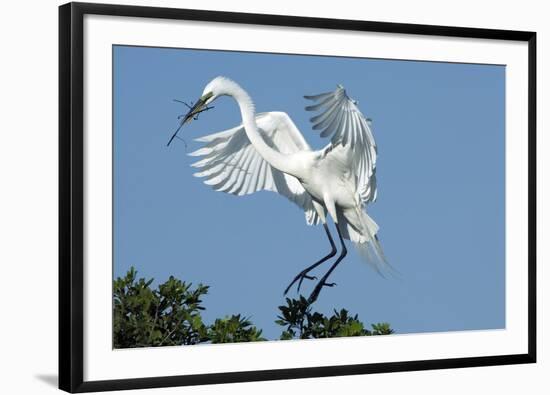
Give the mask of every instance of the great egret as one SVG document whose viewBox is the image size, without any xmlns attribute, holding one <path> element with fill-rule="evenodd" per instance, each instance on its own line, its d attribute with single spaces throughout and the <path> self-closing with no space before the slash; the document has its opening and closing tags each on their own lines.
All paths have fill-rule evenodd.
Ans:
<svg viewBox="0 0 550 395">
<path fill-rule="evenodd" d="M 211 103 L 220 96 L 230 96 L 236 100 L 242 116 L 242 124 L 231 129 L 195 139 L 205 145 L 189 155 L 203 157 L 191 166 L 201 169 L 194 176 L 205 178 L 205 184 L 210 185 L 216 190 L 240 196 L 263 190 L 276 192 L 286 197 L 304 210 L 308 226 L 322 223 L 331 246 L 331 253 L 299 272 L 286 289 L 285 294 L 298 280 L 298 292 L 303 279 L 317 279 L 309 275 L 310 271 L 336 255 L 337 249 L 327 224 L 327 212 L 335 223 L 341 246 L 340 254 L 326 273 L 320 278 L 308 300 L 312 304 L 318 297 L 323 286 L 334 286 L 327 279 L 348 252 L 343 239 L 349 239 L 357 246 L 360 253 L 378 272 L 387 265 L 377 235 L 379 227 L 364 211 L 366 204 L 376 199 L 376 164 L 377 150 L 370 126 L 370 122 L 358 109 L 357 102 L 348 97 L 341 84 L 332 92 L 304 97 L 315 102 L 305 110 L 321 112 L 311 119 L 314 130 L 319 130 L 322 137 L 332 136 L 330 143 L 320 150 L 312 150 L 289 116 L 283 112 L 256 113 L 252 99 L 236 82 L 224 77 L 216 77 L 206 85 L 202 95 L 181 121 L 179 129 L 186 123 L 191 121 Z"/>
</svg>

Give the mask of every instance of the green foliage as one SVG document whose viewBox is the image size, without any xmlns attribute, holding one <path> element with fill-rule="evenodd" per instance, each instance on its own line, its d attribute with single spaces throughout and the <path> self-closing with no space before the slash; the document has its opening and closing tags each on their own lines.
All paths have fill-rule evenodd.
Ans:
<svg viewBox="0 0 550 395">
<path fill-rule="evenodd" d="M 334 310 L 334 314 L 328 317 L 318 312 L 312 311 L 311 306 L 302 295 L 298 300 L 286 298 L 287 306 L 278 306 L 281 314 L 275 322 L 285 328 L 281 335 L 281 340 L 296 339 L 341 337 L 360 336 L 385 335 L 393 333 L 393 331 L 388 323 L 371 324 L 372 330 L 366 329 L 363 323 L 358 319 L 358 315 L 351 316 L 346 309 Z"/>
<path fill-rule="evenodd" d="M 186 345 L 205 343 L 223 343 L 263 341 L 262 331 L 253 325 L 250 319 L 239 314 L 216 319 L 213 324 L 208 325 L 202 320 L 201 312 L 205 309 L 202 305 L 202 297 L 208 293 L 209 287 L 201 284 L 195 287 L 171 276 L 165 283 L 158 285 L 157 289 L 150 288 L 154 279 L 147 280 L 143 278 L 137 279 L 137 271 L 132 267 L 124 277 L 116 279 L 113 284 L 114 301 L 113 322 L 114 348 Z M 286 299 L 287 306 L 278 306 L 281 314 L 275 322 L 285 328 L 279 338 L 283 340 L 299 338 L 303 339 L 354 336 L 363 336 L 390 334 L 394 332 L 387 323 L 372 324 L 370 329 L 365 329 L 364 324 L 360 322 L 357 315 L 351 316 L 346 309 L 335 310 L 333 315 L 328 317 L 318 312 L 313 312 L 306 299 L 300 295 L 299 299 Z"/>
<path fill-rule="evenodd" d="M 248 342 L 253 341 L 262 341 L 267 339 L 261 337 L 262 331 L 253 326 L 249 320 L 245 318 L 241 318 L 240 314 L 225 318 L 223 319 L 216 319 L 213 325 L 210 326 L 209 331 L 209 336 L 213 344 L 214 343 Z"/>
<path fill-rule="evenodd" d="M 154 291 L 150 287 L 154 280 L 137 279 L 137 271 L 132 267 L 123 278 L 117 278 L 113 283 L 114 301 L 113 327 L 114 348 L 121 348 L 155 346 L 188 345 L 203 343 L 252 341 L 265 340 L 261 336 L 261 332 L 248 321 L 239 315 L 217 320 L 210 327 L 204 323 L 201 316 L 203 310 L 201 297 L 207 294 L 209 287 L 201 284 L 193 289 L 192 284 L 188 284 L 171 276 L 165 283 L 161 284 Z"/>
</svg>

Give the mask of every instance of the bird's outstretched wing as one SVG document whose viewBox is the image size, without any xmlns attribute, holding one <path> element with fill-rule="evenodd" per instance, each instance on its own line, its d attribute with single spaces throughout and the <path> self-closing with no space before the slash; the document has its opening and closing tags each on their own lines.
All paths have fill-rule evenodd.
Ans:
<svg viewBox="0 0 550 395">
<path fill-rule="evenodd" d="M 273 191 L 286 197 L 304 210 L 307 223 L 311 225 L 319 223 L 319 218 L 313 206 L 311 197 L 295 177 L 281 172 L 272 167 L 263 159 L 250 142 L 242 124 L 234 128 L 199 138 L 195 140 L 206 144 L 202 147 L 189 155 L 203 158 L 191 165 L 199 169 L 195 176 L 204 178 L 205 184 L 211 185 L 213 189 L 239 196 L 250 194 L 262 190 Z M 300 151 L 310 151 L 311 149 L 288 115 L 282 112 L 259 113 L 256 117 L 258 129 L 265 142 L 273 148 L 285 154 L 291 154 Z"/>
<path fill-rule="evenodd" d="M 305 108 L 309 111 L 319 111 L 319 114 L 310 119 L 314 130 L 319 130 L 321 137 L 332 136 L 331 141 L 323 150 L 323 155 L 334 155 L 347 162 L 355 176 L 360 200 L 363 204 L 376 200 L 376 170 L 377 148 L 371 129 L 371 122 L 360 111 L 357 106 L 357 102 L 349 97 L 342 86 L 338 85 L 335 91 L 311 96 L 303 96 L 316 103 Z"/>
</svg>

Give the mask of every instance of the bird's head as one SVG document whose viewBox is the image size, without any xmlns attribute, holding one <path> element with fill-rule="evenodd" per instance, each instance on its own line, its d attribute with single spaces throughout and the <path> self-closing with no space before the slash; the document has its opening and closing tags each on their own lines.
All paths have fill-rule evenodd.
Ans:
<svg viewBox="0 0 550 395">
<path fill-rule="evenodd" d="M 225 77 L 220 76 L 213 79 L 206 85 L 201 96 L 193 105 L 189 106 L 189 110 L 185 116 L 181 117 L 180 125 L 168 143 L 169 145 L 183 125 L 197 119 L 198 115 L 203 112 L 212 108 L 208 106 L 218 97 L 233 94 L 238 87 L 238 86 L 235 82 Z"/>
<path fill-rule="evenodd" d="M 219 76 L 210 81 L 205 87 L 201 96 L 191 108 L 183 120 L 183 124 L 193 120 L 197 114 L 205 110 L 208 106 L 211 103 L 219 97 L 224 96 L 229 94 L 236 84 L 235 82 L 225 77 Z"/>
</svg>

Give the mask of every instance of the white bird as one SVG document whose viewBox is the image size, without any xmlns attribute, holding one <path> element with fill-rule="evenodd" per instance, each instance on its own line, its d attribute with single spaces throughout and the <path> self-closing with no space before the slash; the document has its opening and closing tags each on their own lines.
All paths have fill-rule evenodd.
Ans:
<svg viewBox="0 0 550 395">
<path fill-rule="evenodd" d="M 312 150 L 289 116 L 283 112 L 256 113 L 252 99 L 236 82 L 224 77 L 217 77 L 207 84 L 201 97 L 182 120 L 180 126 L 170 141 L 184 124 L 191 121 L 211 103 L 220 96 L 230 96 L 236 100 L 242 116 L 242 124 L 231 129 L 198 138 L 205 146 L 189 155 L 201 157 L 193 166 L 199 169 L 195 176 L 204 178 L 207 185 L 211 185 L 215 190 L 241 196 L 264 190 L 276 192 L 284 196 L 304 210 L 308 226 L 322 223 L 331 246 L 330 253 L 299 273 L 285 290 L 285 295 L 292 285 L 298 281 L 298 292 L 303 279 L 317 279 L 307 273 L 337 254 L 337 249 L 327 224 L 327 213 L 335 223 L 341 245 L 340 254 L 326 273 L 320 278 L 308 300 L 311 304 L 317 299 L 323 286 L 334 286 L 326 280 L 348 252 L 343 239 L 351 240 L 365 259 L 379 272 L 387 266 L 377 235 L 379 227 L 365 212 L 366 204 L 376 200 L 376 168 L 377 148 L 371 131 L 370 122 L 359 110 L 355 101 L 348 97 L 343 87 L 339 84 L 335 91 L 304 97 L 315 102 L 305 110 L 320 112 L 310 120 L 323 138 L 331 135 L 331 141 L 321 150 Z"/>
</svg>

